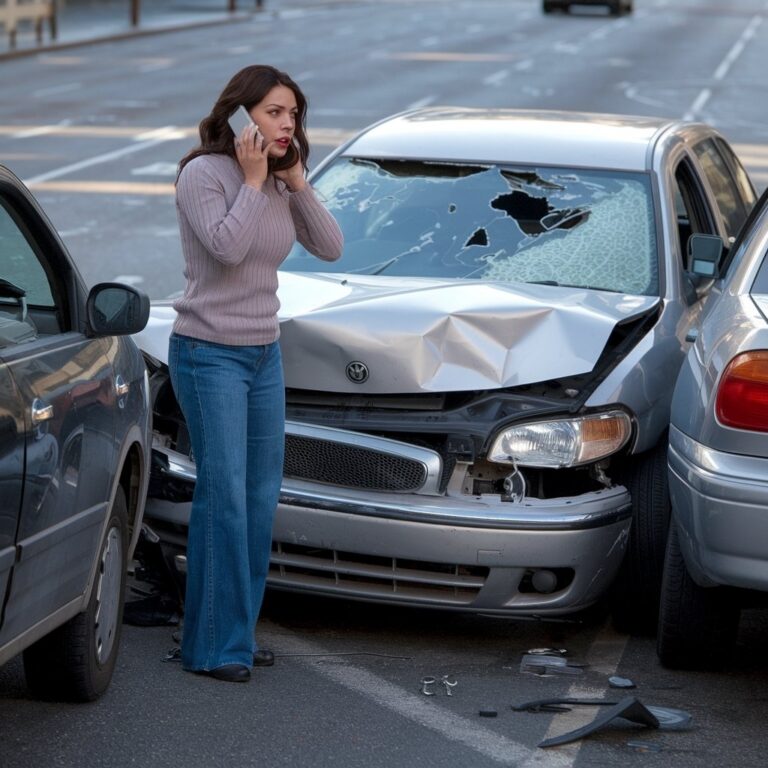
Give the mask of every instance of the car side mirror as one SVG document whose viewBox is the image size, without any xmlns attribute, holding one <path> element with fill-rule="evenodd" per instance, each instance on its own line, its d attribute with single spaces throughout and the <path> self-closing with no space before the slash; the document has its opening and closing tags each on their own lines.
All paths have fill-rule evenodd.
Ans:
<svg viewBox="0 0 768 768">
<path fill-rule="evenodd" d="M 724 251 L 724 244 L 722 239 L 718 236 L 697 233 L 690 236 L 687 245 L 687 270 L 694 275 L 713 279 L 718 277 L 719 264 Z"/>
<path fill-rule="evenodd" d="M 143 330 L 148 321 L 150 305 L 148 296 L 138 288 L 118 283 L 99 283 L 91 289 L 88 296 L 86 306 L 89 328 L 94 335 L 122 335 L 133 334 Z"/>
</svg>

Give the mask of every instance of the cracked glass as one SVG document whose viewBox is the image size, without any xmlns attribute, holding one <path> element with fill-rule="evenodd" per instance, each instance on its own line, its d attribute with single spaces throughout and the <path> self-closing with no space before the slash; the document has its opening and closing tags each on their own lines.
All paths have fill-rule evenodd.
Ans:
<svg viewBox="0 0 768 768">
<path fill-rule="evenodd" d="M 296 244 L 281 268 L 286 271 L 339 273 L 563 285 L 642 295 L 658 295 L 658 258 L 650 181 L 647 174 L 545 167 L 536 168 L 409 161 L 360 159 L 341 157 L 314 179 L 312 184 L 345 233 L 345 249 L 338 262 L 320 262 Z"/>
</svg>

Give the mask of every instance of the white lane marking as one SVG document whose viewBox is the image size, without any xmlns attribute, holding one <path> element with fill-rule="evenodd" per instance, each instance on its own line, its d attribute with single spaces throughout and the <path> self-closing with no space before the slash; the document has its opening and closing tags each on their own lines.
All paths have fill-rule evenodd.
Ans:
<svg viewBox="0 0 768 768">
<path fill-rule="evenodd" d="M 616 673 L 627 644 L 629 637 L 615 632 L 608 620 L 603 626 L 588 651 L 585 660 L 588 667 L 591 671 L 610 677 Z M 572 711 L 553 718 L 543 740 L 574 730 L 592 721 L 595 717 L 595 707 L 576 706 Z M 573 768 L 579 755 L 581 742 L 559 746 L 556 750 L 545 750 L 548 757 L 546 763 L 547 768 Z M 590 687 L 575 681 L 564 695 L 565 698 L 605 698 L 605 688 Z M 540 753 L 534 753 L 528 761 L 522 764 L 521 768 L 533 768 L 541 763 L 539 759 Z"/>
<path fill-rule="evenodd" d="M 696 99 L 690 108 L 688 113 L 684 117 L 685 120 L 695 120 L 701 113 L 704 107 L 711 97 L 712 93 L 711 89 L 705 87 L 698 95 Z"/>
<path fill-rule="evenodd" d="M 378 705 L 390 710 L 416 724 L 434 731 L 451 741 L 459 743 L 500 764 L 515 766 L 532 755 L 528 747 L 503 736 L 468 719 L 445 710 L 424 697 L 395 685 L 365 669 L 351 664 L 339 658 L 334 658 L 333 664 L 319 664 L 305 661 L 313 671 L 330 679 L 358 695 L 372 700 Z M 322 647 L 294 636 L 281 633 L 280 642 L 286 653 L 321 655 L 325 651 Z"/>
<path fill-rule="evenodd" d="M 32 92 L 33 98 L 41 98 L 52 95 L 74 91 L 82 88 L 82 83 L 76 82 L 36 90 Z"/>
<path fill-rule="evenodd" d="M 178 138 L 178 133 L 174 127 L 171 126 L 149 132 L 137 137 L 137 143 L 128 146 L 121 149 L 95 156 L 39 175 L 25 180 L 26 185 L 38 183 L 61 177 L 83 169 L 108 162 L 160 144 Z"/>
<path fill-rule="evenodd" d="M 503 69 L 505 70 L 500 70 L 484 78 L 482 82 L 486 85 L 496 86 L 500 86 L 505 79 L 509 76 L 509 70 Z"/>
<path fill-rule="evenodd" d="M 763 18 L 756 15 L 750 22 L 741 37 L 734 45 L 714 73 L 714 79 L 720 81 L 726 76 L 730 68 L 739 57 L 745 48 L 748 42 L 753 39 L 758 28 L 762 24 Z"/>
<path fill-rule="evenodd" d="M 61 128 L 71 126 L 71 120 L 65 120 L 53 125 L 40 126 L 17 132 L 12 134 L 10 138 L 17 139 L 22 139 L 40 136 L 56 132 Z"/>
<path fill-rule="evenodd" d="M 175 163 L 165 162 L 158 162 L 137 168 L 133 168 L 130 175 L 162 176 L 165 177 L 175 177 L 179 166 Z"/>
<path fill-rule="evenodd" d="M 713 74 L 713 80 L 718 83 L 722 82 L 733 65 L 741 55 L 749 42 L 753 39 L 758 28 L 763 22 L 762 16 L 754 16 L 740 36 L 720 63 Z M 694 120 L 699 118 L 702 110 L 712 95 L 711 88 L 705 88 L 698 95 L 684 117 L 685 120 Z"/>
</svg>

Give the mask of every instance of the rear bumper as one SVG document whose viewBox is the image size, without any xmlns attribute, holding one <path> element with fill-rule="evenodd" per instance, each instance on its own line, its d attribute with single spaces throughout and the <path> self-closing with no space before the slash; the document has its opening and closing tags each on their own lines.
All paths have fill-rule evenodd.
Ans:
<svg viewBox="0 0 768 768">
<path fill-rule="evenodd" d="M 502 502 L 498 496 L 433 496 L 352 492 L 311 484 L 285 481 L 275 519 L 269 582 L 270 587 L 395 604 L 407 604 L 506 615 L 562 615 L 591 606 L 609 587 L 622 560 L 630 524 L 631 505 L 623 486 L 561 499 L 529 500 L 521 504 Z M 186 525 L 191 505 L 149 500 L 146 513 L 149 523 L 163 539 L 165 530 Z"/>
<path fill-rule="evenodd" d="M 719 452 L 699 443 L 672 426 L 670 430 L 669 464 L 670 468 L 670 492 L 674 516 L 679 528 L 681 548 L 692 578 L 703 586 L 723 585 L 768 591 L 768 459 Z"/>
</svg>

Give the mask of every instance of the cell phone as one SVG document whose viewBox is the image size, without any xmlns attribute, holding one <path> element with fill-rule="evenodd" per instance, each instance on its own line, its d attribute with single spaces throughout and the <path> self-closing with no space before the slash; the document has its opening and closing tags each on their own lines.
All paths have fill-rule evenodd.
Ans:
<svg viewBox="0 0 768 768">
<path fill-rule="evenodd" d="M 228 119 L 230 127 L 236 137 L 239 137 L 246 126 L 253 124 L 253 121 L 250 115 L 244 106 L 240 105 L 237 109 Z"/>
</svg>

